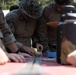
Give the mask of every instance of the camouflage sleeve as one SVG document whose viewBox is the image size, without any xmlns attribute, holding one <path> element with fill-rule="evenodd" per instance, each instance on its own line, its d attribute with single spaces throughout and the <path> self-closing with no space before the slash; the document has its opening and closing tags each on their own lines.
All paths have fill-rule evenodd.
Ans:
<svg viewBox="0 0 76 75">
<path fill-rule="evenodd" d="M 5 20 L 4 15 L 1 8 L 0 9 L 0 29 L 4 37 L 5 43 L 8 44 L 15 41 L 15 39 L 12 33 L 7 24 Z"/>
<path fill-rule="evenodd" d="M 48 13 L 44 11 L 47 11 L 44 9 L 42 17 L 40 18 L 38 24 L 39 22 L 38 27 L 38 31 L 37 29 L 38 32 L 39 40 L 42 45 L 43 45 L 44 49 L 44 50 L 48 50 L 49 49 L 48 42 L 47 29 L 47 21 Z M 47 17 L 46 18 L 46 16 L 47 16 Z"/>
<path fill-rule="evenodd" d="M 19 50 L 23 44 L 17 41 L 16 40 L 16 44 L 18 48 Z"/>
<path fill-rule="evenodd" d="M 17 16 L 15 14 L 11 13 L 8 13 L 6 16 L 6 21 L 8 24 L 10 28 L 14 35 L 15 30 L 14 23 L 15 21 L 16 23 L 16 18 L 15 19 L 14 15 Z M 20 48 L 23 44 L 19 42 L 17 40 L 15 41 L 18 48 Z"/>
<path fill-rule="evenodd" d="M 3 37 L 1 30 L 0 31 L 0 38 L 4 38 Z"/>
</svg>

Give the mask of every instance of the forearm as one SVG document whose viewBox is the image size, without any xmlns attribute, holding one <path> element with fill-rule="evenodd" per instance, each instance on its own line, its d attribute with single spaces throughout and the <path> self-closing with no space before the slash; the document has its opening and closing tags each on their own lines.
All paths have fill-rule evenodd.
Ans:
<svg viewBox="0 0 76 75">
<path fill-rule="evenodd" d="M 11 52 L 16 52 L 18 49 L 18 47 L 17 47 L 15 42 L 13 42 L 7 45 L 5 46 L 10 49 Z"/>
<path fill-rule="evenodd" d="M 8 51 L 15 53 L 16 52 L 19 50 L 20 51 L 22 44 L 19 42 L 15 41 L 14 43 L 14 41 L 5 45 Z M 5 42 L 4 41 L 4 43 L 5 43 Z"/>
<path fill-rule="evenodd" d="M 19 50 L 20 49 L 22 49 L 20 48 L 24 45 L 23 44 L 17 41 L 16 40 L 16 44 Z"/>
<path fill-rule="evenodd" d="M 11 43 L 16 41 L 16 40 L 13 34 L 8 35 L 10 34 L 6 35 L 3 39 L 4 39 L 4 44 L 7 45 Z"/>
</svg>

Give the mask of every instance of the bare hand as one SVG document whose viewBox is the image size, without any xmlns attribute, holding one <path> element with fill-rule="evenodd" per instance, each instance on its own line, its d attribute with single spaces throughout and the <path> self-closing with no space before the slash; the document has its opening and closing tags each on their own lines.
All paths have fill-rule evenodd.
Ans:
<svg viewBox="0 0 76 75">
<path fill-rule="evenodd" d="M 26 53 L 19 52 L 18 54 L 23 56 L 26 57 L 32 57 L 32 56 Z"/>
<path fill-rule="evenodd" d="M 0 65 L 2 65 L 8 62 L 9 59 L 8 58 L 4 51 L 0 48 Z"/>
<path fill-rule="evenodd" d="M 21 55 L 20 55 L 13 53 L 9 53 L 11 54 L 7 54 L 7 55 L 10 60 L 18 63 L 21 62 L 21 63 L 25 62 L 25 58 Z"/>
<path fill-rule="evenodd" d="M 22 46 L 21 49 L 25 52 L 33 56 L 36 54 L 36 50 L 35 52 L 34 48 L 29 47 L 25 46 Z"/>
<path fill-rule="evenodd" d="M 43 51 L 43 46 L 41 44 L 37 43 L 36 46 L 38 51 Z"/>
</svg>

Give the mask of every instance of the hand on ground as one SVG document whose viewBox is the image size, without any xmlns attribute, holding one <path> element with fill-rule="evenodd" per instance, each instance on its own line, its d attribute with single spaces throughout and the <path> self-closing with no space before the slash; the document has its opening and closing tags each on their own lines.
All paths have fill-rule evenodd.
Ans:
<svg viewBox="0 0 76 75">
<path fill-rule="evenodd" d="M 0 65 L 2 65 L 8 62 L 9 59 L 8 58 L 4 51 L 0 48 Z"/>
<path fill-rule="evenodd" d="M 11 61 L 19 63 L 20 61 L 21 63 L 25 62 L 25 60 L 24 56 L 18 54 L 12 53 L 6 55 L 8 56 L 8 57 Z"/>
</svg>

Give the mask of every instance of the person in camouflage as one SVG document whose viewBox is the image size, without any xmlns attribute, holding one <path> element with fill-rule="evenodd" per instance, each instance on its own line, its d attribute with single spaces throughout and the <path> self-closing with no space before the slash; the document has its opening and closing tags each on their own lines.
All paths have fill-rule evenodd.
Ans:
<svg viewBox="0 0 76 75">
<path fill-rule="evenodd" d="M 12 33 L 7 24 L 5 20 L 4 15 L 2 11 L 2 7 L 0 5 L 0 64 L 4 64 L 9 61 L 9 59 L 14 61 L 17 62 L 24 62 L 25 58 L 21 55 L 15 54 L 19 51 L 17 51 L 18 49 L 15 42 L 16 41 Z M 5 45 L 13 52 L 11 53 L 7 53 L 7 52 L 3 43 L 3 41 L 5 41 Z M 5 52 L 4 53 L 4 51 L 5 51 Z"/>
<path fill-rule="evenodd" d="M 57 33 L 56 35 L 57 28 L 52 26 L 48 26 L 47 23 L 50 22 L 59 22 L 60 21 L 60 17 L 61 13 L 59 12 L 61 12 L 61 8 L 65 5 L 72 4 L 72 0 L 54 0 L 55 2 L 50 4 L 44 8 L 42 17 L 41 18 L 39 21 L 39 26 L 40 30 L 39 28 L 38 33 L 40 38 L 39 39 L 41 43 L 44 47 L 44 51 L 42 52 L 45 52 L 49 50 L 52 51 L 56 51 L 55 47 L 54 49 L 53 47 L 54 43 L 55 45 L 57 41 L 56 37 Z"/>
<path fill-rule="evenodd" d="M 15 10 L 11 12 L 6 15 L 6 21 L 10 27 L 15 36 L 16 40 L 17 40 L 16 43 L 19 49 L 22 49 L 20 50 L 28 53 L 32 55 L 34 55 L 36 53 L 34 49 L 35 48 L 31 48 L 31 41 L 32 37 L 34 39 L 32 40 L 36 46 L 38 48 L 36 49 L 41 49 L 42 51 L 43 47 L 41 44 L 39 44 L 38 40 L 35 36 L 35 35 L 38 36 L 34 33 L 36 33 L 35 30 L 38 31 L 36 29 L 38 18 L 41 17 L 42 13 L 42 10 L 40 5 L 38 1 L 39 0 L 20 0 L 19 5 L 19 9 Z"/>
</svg>

